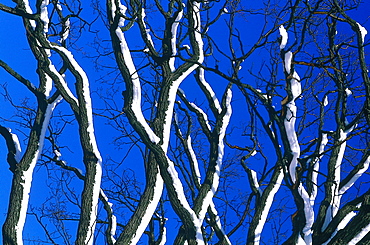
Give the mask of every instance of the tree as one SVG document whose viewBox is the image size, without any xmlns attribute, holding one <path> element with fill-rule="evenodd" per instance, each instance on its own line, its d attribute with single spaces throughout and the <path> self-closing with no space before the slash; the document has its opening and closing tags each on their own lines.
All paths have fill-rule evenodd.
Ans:
<svg viewBox="0 0 370 245">
<path fill-rule="evenodd" d="M 1 17 L 22 20 L 23 31 L 16 31 L 18 37 L 24 37 L 29 49 L 28 55 L 17 58 L 29 59 L 33 69 L 25 70 L 10 56 L 1 57 L 2 73 L 11 83 L 1 80 L 5 109 L 0 118 L 1 147 L 7 151 L 2 156 L 9 166 L 8 175 L 12 178 L 7 213 L 2 230 L 3 244 L 43 243 L 64 244 L 134 244 L 138 243 L 159 244 L 364 244 L 370 239 L 369 184 L 366 180 L 370 159 L 368 136 L 370 117 L 370 84 L 368 72 L 366 17 L 359 14 L 368 5 L 350 1 L 302 1 L 247 3 L 235 0 L 215 1 L 158 1 L 120 0 L 94 1 L 89 4 L 78 1 L 39 0 L 31 2 L 0 3 Z M 34 224 L 37 230 L 32 237 L 26 237 L 27 224 Z M 35 200 L 36 185 L 46 190 Z M 18 52 L 22 47 L 7 45 Z"/>
</svg>

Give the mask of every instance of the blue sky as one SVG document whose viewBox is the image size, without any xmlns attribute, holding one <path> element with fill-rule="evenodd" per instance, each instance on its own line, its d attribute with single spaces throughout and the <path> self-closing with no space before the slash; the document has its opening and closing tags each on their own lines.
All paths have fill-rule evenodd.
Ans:
<svg viewBox="0 0 370 245">
<path fill-rule="evenodd" d="M 15 70 L 26 78 L 32 81 L 37 81 L 37 75 L 35 71 L 36 65 L 25 39 L 25 32 L 20 18 L 12 16 L 6 13 L 0 12 L 0 58 L 6 62 Z M 93 68 L 92 59 L 84 57 L 84 53 L 91 54 L 94 50 L 87 45 L 92 42 L 94 37 L 94 33 L 84 33 L 77 45 L 81 52 L 74 52 L 75 56 L 87 73 L 91 82 L 91 91 L 97 91 L 101 86 L 99 78 L 103 75 Z M 120 151 L 111 143 L 113 138 L 120 132 L 106 130 L 105 119 L 97 116 L 95 119 L 98 145 L 104 159 L 111 157 L 118 161 L 121 159 L 122 152 L 126 153 L 126 148 Z M 71 165 L 82 168 L 80 148 L 76 134 L 76 125 L 67 128 L 66 134 L 62 136 L 61 140 L 66 141 L 71 149 L 62 151 L 69 160 Z M 34 206 L 41 205 L 43 201 L 42 197 L 49 191 L 45 188 L 48 183 L 45 178 L 48 173 L 45 168 L 36 168 L 32 189 L 31 202 Z M 2 70 L 0 70 L 0 84 L 7 83 L 9 91 L 16 103 L 20 103 L 24 97 L 29 97 L 31 104 L 36 102 L 32 99 L 32 95 L 28 92 Z M 0 206 L 0 223 L 2 224 L 5 217 L 7 200 L 11 182 L 11 172 L 6 170 L 8 167 L 5 161 L 2 161 L 4 171 L 0 171 L 0 186 L 4 194 Z M 259 26 L 254 21 L 262 25 L 263 19 L 255 20 L 260 17 L 254 15 L 253 24 L 248 22 L 248 18 L 246 18 L 248 29 L 241 27 L 242 33 L 242 37 L 252 43 L 254 38 L 259 34 Z M 138 176 L 143 177 L 143 166 L 139 152 L 135 147 L 130 155 L 130 159 L 123 164 L 134 170 Z M 370 25 L 368 19 L 370 4 L 366 3 L 355 15 L 357 21 L 370 30 Z M 195 82 L 190 81 L 181 86 L 186 92 L 188 98 L 193 99 L 199 103 L 203 102 L 204 98 L 199 98 L 198 94 L 194 88 Z M 260 55 L 264 55 L 265 50 L 251 57 L 252 62 L 242 65 L 246 79 L 255 80 L 248 76 L 248 66 L 258 67 L 261 62 Z M 33 219 L 28 216 L 26 228 L 24 233 L 24 237 L 35 236 Z M 224 81 L 218 84 L 215 77 L 211 75 L 206 75 L 211 80 L 215 80 L 215 90 L 218 95 L 222 93 L 226 84 Z M 234 110 L 239 112 L 239 101 L 244 101 L 240 93 L 235 91 L 233 102 Z M 108 34 L 99 21 L 93 25 L 93 30 L 101 29 L 100 35 L 106 39 Z M 3 139 L 0 139 L 0 155 L 1 159 L 6 159 L 6 152 Z M 99 101 L 96 93 L 92 94 L 94 108 L 102 108 L 103 106 Z M 221 39 L 225 34 L 218 29 L 211 29 L 210 34 L 216 36 Z M 2 117 L 7 118 L 14 112 L 6 109 L 1 112 Z M 92 10 L 87 7 L 83 10 L 83 14 L 89 18 L 91 17 Z M 129 41 L 134 47 L 136 42 L 132 33 L 127 36 Z M 239 142 L 243 140 L 243 137 L 236 137 L 231 139 L 232 142 Z M 233 120 L 238 121 L 243 115 L 233 114 Z M 82 188 L 77 179 L 75 186 L 77 192 Z M 124 89 L 123 83 L 117 85 L 116 89 L 119 91 Z M 58 108 L 64 110 L 69 110 L 66 105 L 61 104 Z M 3 1 L 3 3 L 13 6 L 13 1 Z M 5 105 L 5 101 L 0 97 L 0 106 Z M 344 32 L 348 31 L 347 27 L 341 27 Z M 121 107 L 122 100 L 116 103 Z M 20 136 L 21 141 L 25 139 L 20 134 Z M 249 187 L 245 187 L 245 191 L 249 191 Z M 71 235 L 75 233 L 72 228 Z M 278 31 L 274 36 L 278 37 Z M 264 146 L 268 149 L 268 143 Z M 101 62 L 109 62 L 110 61 L 104 60 Z M 368 35 L 365 40 L 368 40 Z"/>
</svg>

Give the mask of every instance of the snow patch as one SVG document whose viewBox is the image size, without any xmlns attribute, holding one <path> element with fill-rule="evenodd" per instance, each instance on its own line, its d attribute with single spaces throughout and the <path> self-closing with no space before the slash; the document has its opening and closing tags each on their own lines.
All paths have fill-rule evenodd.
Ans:
<svg viewBox="0 0 370 245">
<path fill-rule="evenodd" d="M 25 4 L 25 9 L 28 14 L 33 14 L 33 12 L 29 4 L 29 1 L 27 0 L 23 0 L 24 6 Z M 33 29 L 37 28 L 36 27 L 36 21 L 34 20 L 30 20 L 30 23 Z"/>
<path fill-rule="evenodd" d="M 262 195 L 262 191 L 259 185 L 257 177 L 257 173 L 254 170 L 250 169 L 251 176 L 252 178 L 253 186 L 257 189 L 260 194 L 261 195 Z"/>
<path fill-rule="evenodd" d="M 59 42 L 63 42 L 68 38 L 70 30 L 70 19 L 68 18 L 63 24 L 62 35 L 61 40 L 60 38 Z"/>
<path fill-rule="evenodd" d="M 22 151 L 18 136 L 16 134 L 12 133 L 10 128 L 7 128 L 12 137 L 13 142 L 15 147 L 16 152 L 15 153 L 15 159 L 19 164 L 19 162 L 21 159 L 21 155 Z"/>
<path fill-rule="evenodd" d="M 356 22 L 359 28 L 361 35 L 362 40 L 361 40 L 363 44 L 365 40 L 365 36 L 366 36 L 368 32 L 367 32 L 366 28 L 365 28 L 362 26 L 357 22 Z"/>
<path fill-rule="evenodd" d="M 281 36 L 281 40 L 280 49 L 284 49 L 287 43 L 288 39 L 288 34 L 286 30 L 282 24 L 279 28 L 279 32 Z"/>
<path fill-rule="evenodd" d="M 291 51 L 287 52 L 286 51 L 285 56 L 284 63 L 285 69 L 288 74 L 290 74 L 291 66 L 292 59 L 293 55 Z"/>
<path fill-rule="evenodd" d="M 327 106 L 328 104 L 328 97 L 329 96 L 325 95 L 323 103 L 324 106 Z"/>
<path fill-rule="evenodd" d="M 351 95 L 352 93 L 352 92 L 348 87 L 347 89 L 346 87 L 345 92 L 347 96 L 347 97 Z"/>
</svg>

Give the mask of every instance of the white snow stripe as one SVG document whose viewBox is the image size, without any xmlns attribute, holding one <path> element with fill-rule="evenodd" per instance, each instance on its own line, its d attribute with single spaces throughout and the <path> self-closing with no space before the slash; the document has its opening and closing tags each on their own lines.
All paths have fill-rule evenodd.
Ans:
<svg viewBox="0 0 370 245">
<path fill-rule="evenodd" d="M 24 6 L 25 4 L 25 9 L 28 14 L 33 14 L 33 12 L 29 4 L 29 1 L 27 0 L 23 0 Z M 34 20 L 30 20 L 30 23 L 33 29 L 37 28 L 36 27 L 36 21 Z"/>
</svg>

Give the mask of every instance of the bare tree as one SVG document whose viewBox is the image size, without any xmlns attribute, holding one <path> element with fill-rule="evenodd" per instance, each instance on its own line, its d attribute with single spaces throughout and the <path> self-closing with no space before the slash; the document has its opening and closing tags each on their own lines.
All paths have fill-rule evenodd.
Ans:
<svg viewBox="0 0 370 245">
<path fill-rule="evenodd" d="M 301 1 L 246 3 L 236 0 L 214 1 L 167 1 L 120 0 L 94 1 L 90 4 L 77 1 L 39 0 L 32 2 L 18 0 L 13 6 L 0 3 L 1 18 L 17 17 L 22 20 L 24 36 L 30 51 L 29 59 L 36 61 L 35 74 L 23 74 L 11 65 L 12 57 L 1 57 L 2 74 L 12 80 L 11 85 L 0 79 L 6 112 L 0 115 L 0 133 L 5 140 L 1 147 L 5 148 L 12 182 L 7 214 L 2 230 L 3 244 L 43 243 L 62 244 L 242 244 L 366 244 L 370 235 L 368 170 L 370 159 L 368 138 L 370 86 L 366 53 L 367 16 L 357 16 L 365 5 L 352 1 Z M 32 199 L 32 186 L 40 182 L 48 192 L 40 204 Z M 37 238 L 29 238 L 22 234 L 30 219 L 38 224 Z M 28 93 L 19 98 L 15 89 Z"/>
</svg>

